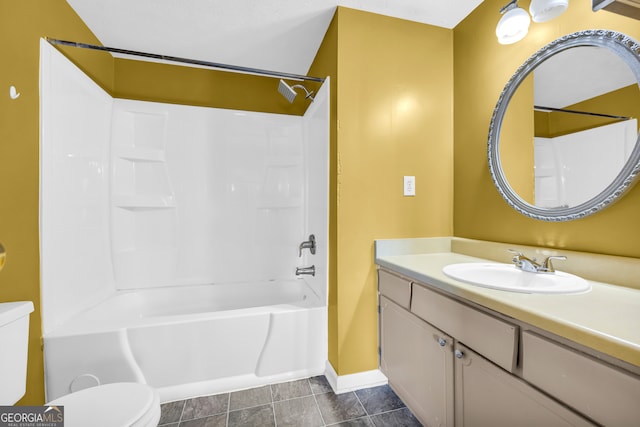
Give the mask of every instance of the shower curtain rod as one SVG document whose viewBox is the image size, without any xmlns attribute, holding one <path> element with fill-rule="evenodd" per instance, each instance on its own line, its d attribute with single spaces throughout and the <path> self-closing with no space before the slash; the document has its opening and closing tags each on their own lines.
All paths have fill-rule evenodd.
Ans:
<svg viewBox="0 0 640 427">
<path fill-rule="evenodd" d="M 612 115 L 599 113 L 589 112 L 574 110 L 558 108 L 551 107 L 547 107 L 534 105 L 534 110 L 540 111 L 553 112 L 561 112 L 574 114 L 585 115 L 600 117 L 616 119 L 624 121 L 631 119 L 631 117 L 621 116 Z"/>
<path fill-rule="evenodd" d="M 257 74 L 269 77 L 297 80 L 311 81 L 323 83 L 325 79 L 323 78 L 273 71 L 212 62 L 172 56 L 155 54 L 116 48 L 69 41 L 46 37 L 45 39 L 51 44 L 58 45 L 116 53 L 126 55 L 138 56 L 146 58 L 176 62 L 208 67 L 237 72 Z"/>
</svg>

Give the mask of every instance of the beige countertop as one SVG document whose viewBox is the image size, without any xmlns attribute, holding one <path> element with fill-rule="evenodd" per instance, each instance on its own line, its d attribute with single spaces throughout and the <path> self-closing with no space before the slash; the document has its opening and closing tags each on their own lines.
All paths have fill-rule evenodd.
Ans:
<svg viewBox="0 0 640 427">
<path fill-rule="evenodd" d="M 576 294 L 529 294 L 490 289 L 464 283 L 446 276 L 442 271 L 443 266 L 458 263 L 495 261 L 488 259 L 475 257 L 451 251 L 451 238 L 436 238 L 432 239 L 408 239 L 389 241 L 376 241 L 376 265 L 394 271 L 415 281 L 427 284 L 446 293 L 482 306 L 590 348 L 640 368 L 640 290 L 589 280 L 592 288 L 589 292 Z"/>
</svg>

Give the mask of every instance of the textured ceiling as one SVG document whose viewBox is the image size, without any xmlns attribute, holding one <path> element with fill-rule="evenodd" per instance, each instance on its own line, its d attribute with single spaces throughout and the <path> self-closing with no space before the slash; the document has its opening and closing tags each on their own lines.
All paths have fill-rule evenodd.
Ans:
<svg viewBox="0 0 640 427">
<path fill-rule="evenodd" d="M 315 56 L 335 10 L 338 5 L 448 28 L 453 28 L 483 0 L 253 0 L 66 0 L 105 46 L 145 52 L 297 74 L 306 74 Z"/>
</svg>

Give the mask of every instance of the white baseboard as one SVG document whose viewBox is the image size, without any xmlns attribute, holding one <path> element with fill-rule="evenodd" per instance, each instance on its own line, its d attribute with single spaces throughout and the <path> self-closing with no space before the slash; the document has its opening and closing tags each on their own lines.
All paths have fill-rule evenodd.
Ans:
<svg viewBox="0 0 640 427">
<path fill-rule="evenodd" d="M 360 389 L 382 385 L 389 383 L 387 378 L 379 369 L 339 376 L 338 375 L 329 361 L 327 361 L 326 366 L 325 375 L 334 392 L 339 394 Z"/>
</svg>

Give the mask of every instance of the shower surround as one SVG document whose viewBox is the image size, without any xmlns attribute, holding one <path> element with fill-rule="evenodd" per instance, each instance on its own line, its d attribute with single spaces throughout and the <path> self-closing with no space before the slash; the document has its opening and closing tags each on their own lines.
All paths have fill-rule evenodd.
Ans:
<svg viewBox="0 0 640 427">
<path fill-rule="evenodd" d="M 136 380 L 158 388 L 164 401 L 248 387 L 324 373 L 327 356 L 327 238 L 329 97 L 327 81 L 303 117 L 147 102 L 112 98 L 47 42 L 41 40 L 41 287 L 47 400 L 99 383 Z M 298 246 L 312 234 L 316 235 L 318 250 L 315 255 L 304 249 L 299 257 Z M 295 268 L 315 265 L 316 276 L 295 277 Z M 279 96 L 274 79 L 274 96 Z"/>
</svg>

